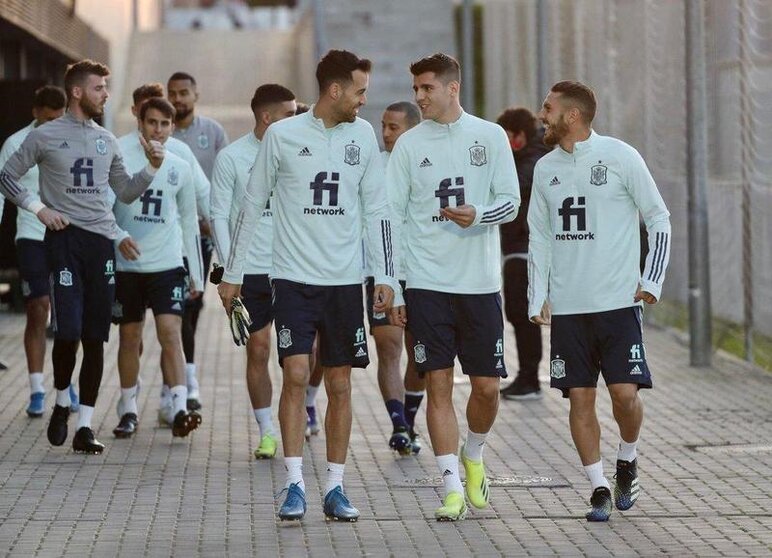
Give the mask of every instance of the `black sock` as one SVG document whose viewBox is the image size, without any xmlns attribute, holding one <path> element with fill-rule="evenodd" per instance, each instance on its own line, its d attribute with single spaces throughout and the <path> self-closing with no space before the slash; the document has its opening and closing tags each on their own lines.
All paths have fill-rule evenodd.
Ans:
<svg viewBox="0 0 772 558">
<path fill-rule="evenodd" d="M 414 429 L 415 418 L 424 397 L 424 392 L 407 392 L 405 396 L 404 411 L 406 419 L 411 429 Z"/>
<path fill-rule="evenodd" d="M 102 340 L 82 339 L 83 351 L 83 359 L 80 374 L 79 386 L 80 388 L 80 403 L 93 408 L 95 405 L 103 373 L 104 343 Z"/>
<path fill-rule="evenodd" d="M 76 361 L 77 350 L 79 342 L 78 340 L 67 340 L 55 339 L 52 351 L 52 360 L 54 375 L 54 387 L 59 391 L 69 389 Z"/>
<path fill-rule="evenodd" d="M 394 429 L 401 428 L 409 429 L 405 416 L 404 404 L 401 401 L 394 399 L 385 402 L 385 404 L 390 416 Z"/>
</svg>

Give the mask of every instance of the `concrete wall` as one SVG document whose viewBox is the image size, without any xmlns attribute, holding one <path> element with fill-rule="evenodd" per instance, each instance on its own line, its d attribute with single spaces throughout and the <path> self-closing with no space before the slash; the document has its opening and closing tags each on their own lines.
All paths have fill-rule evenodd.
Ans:
<svg viewBox="0 0 772 558">
<path fill-rule="evenodd" d="M 256 87 L 265 82 L 279 82 L 292 88 L 296 86 L 294 36 L 291 31 L 226 31 L 206 30 L 185 32 L 162 30 L 148 33 L 136 33 L 132 36 L 126 83 L 120 98 L 120 109 L 115 120 L 115 130 L 119 135 L 134 128 L 134 120 L 130 113 L 131 93 L 137 86 L 147 82 L 158 81 L 165 85 L 169 76 L 176 71 L 187 71 L 197 79 L 200 97 L 197 112 L 220 121 L 232 139 L 244 134 L 253 127 L 253 118 L 248 105 Z"/>
</svg>

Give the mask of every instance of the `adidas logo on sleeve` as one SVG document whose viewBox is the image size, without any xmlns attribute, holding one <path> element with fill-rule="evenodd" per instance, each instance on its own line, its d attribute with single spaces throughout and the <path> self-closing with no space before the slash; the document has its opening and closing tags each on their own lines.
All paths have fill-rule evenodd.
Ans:
<svg viewBox="0 0 772 558">
<path fill-rule="evenodd" d="M 424 168 L 433 166 L 428 157 L 425 157 L 421 163 L 419 165 L 420 168 Z"/>
<path fill-rule="evenodd" d="M 550 181 L 549 185 L 552 186 L 556 186 L 561 184 L 557 176 L 554 176 L 552 180 Z"/>
<path fill-rule="evenodd" d="M 307 147 L 303 147 L 298 154 L 298 156 L 312 156 L 312 154 L 309 148 Z"/>
</svg>

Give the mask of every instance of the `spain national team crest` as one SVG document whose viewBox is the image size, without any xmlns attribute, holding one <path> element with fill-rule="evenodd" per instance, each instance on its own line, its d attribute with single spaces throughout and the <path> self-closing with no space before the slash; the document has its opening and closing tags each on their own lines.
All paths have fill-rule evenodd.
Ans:
<svg viewBox="0 0 772 558">
<path fill-rule="evenodd" d="M 423 363 L 427 361 L 426 350 L 425 345 L 419 343 L 414 346 L 414 355 L 416 363 Z"/>
<path fill-rule="evenodd" d="M 292 344 L 291 333 L 290 329 L 282 328 L 278 333 L 278 342 L 279 348 L 285 349 L 290 347 Z"/>
<path fill-rule="evenodd" d="M 96 150 L 99 155 L 106 155 L 107 153 L 107 142 L 101 137 L 100 137 L 95 140 L 95 146 Z"/>
<path fill-rule="evenodd" d="M 565 361 L 559 358 L 551 360 L 550 375 L 553 378 L 558 379 L 562 378 L 566 376 L 565 365 Z"/>
<path fill-rule="evenodd" d="M 202 134 L 198 136 L 197 140 L 197 144 L 200 149 L 208 149 L 209 145 L 210 145 L 208 136 L 204 135 L 206 134 Z"/>
<path fill-rule="evenodd" d="M 352 143 L 345 146 L 344 159 L 345 164 L 353 165 L 360 165 L 360 147 Z"/>
<path fill-rule="evenodd" d="M 64 270 L 60 271 L 59 276 L 59 284 L 62 286 L 66 286 L 68 287 L 73 285 L 73 277 L 71 272 L 66 268 Z"/>
<path fill-rule="evenodd" d="M 591 184 L 598 186 L 607 184 L 607 166 L 598 164 L 591 167 L 591 175 L 590 180 Z"/>
<path fill-rule="evenodd" d="M 487 159 L 486 150 L 485 146 L 479 145 L 477 144 L 469 148 L 470 158 L 470 164 L 474 166 L 482 166 L 487 164 Z"/>
<path fill-rule="evenodd" d="M 179 181 L 179 174 L 175 167 L 172 167 L 169 171 L 167 175 L 167 182 L 172 186 L 177 186 Z"/>
<path fill-rule="evenodd" d="M 123 318 L 123 307 L 121 303 L 117 301 L 113 303 L 112 310 L 112 317 L 118 319 Z"/>
</svg>

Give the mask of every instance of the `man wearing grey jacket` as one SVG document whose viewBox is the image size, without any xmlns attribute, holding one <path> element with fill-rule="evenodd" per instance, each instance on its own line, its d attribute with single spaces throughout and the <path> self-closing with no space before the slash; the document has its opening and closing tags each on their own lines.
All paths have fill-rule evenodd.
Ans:
<svg viewBox="0 0 772 558">
<path fill-rule="evenodd" d="M 109 68 L 87 59 L 69 66 L 65 74 L 65 88 L 68 98 L 68 111 L 64 116 L 34 129 L 0 171 L 0 189 L 5 197 L 22 208 L 33 212 L 46 227 L 45 243 L 50 271 L 51 293 L 55 338 L 52 356 L 56 394 L 56 403 L 48 428 L 48 440 L 55 446 L 63 445 L 67 437 L 67 422 L 70 411 L 69 388 L 79 342 L 83 345 L 83 357 L 80 375 L 81 402 L 73 449 L 77 452 L 100 454 L 105 447 L 94 438 L 91 422 L 103 370 L 103 345 L 108 338 L 115 287 L 113 242 L 118 230 L 108 197 L 108 188 L 112 187 L 119 200 L 129 203 L 138 197 L 150 184 L 164 157 L 164 147 L 156 142 L 142 142 L 149 164 L 133 176 L 127 173 L 115 137 L 91 119 L 102 114 L 109 95 L 106 84 Z M 19 185 L 19 179 L 35 164 L 39 168 L 40 200 Z"/>
</svg>

